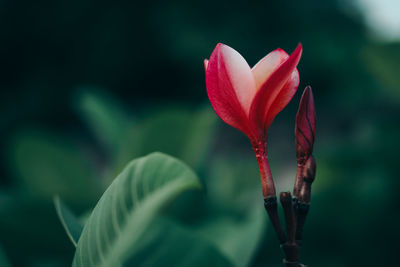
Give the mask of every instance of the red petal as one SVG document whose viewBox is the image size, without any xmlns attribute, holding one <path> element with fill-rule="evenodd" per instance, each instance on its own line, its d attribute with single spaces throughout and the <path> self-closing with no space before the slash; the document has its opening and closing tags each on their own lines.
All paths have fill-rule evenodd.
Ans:
<svg viewBox="0 0 400 267">
<path fill-rule="evenodd" d="M 223 44 L 218 44 L 209 59 L 206 74 L 206 83 L 208 96 L 213 107 L 217 114 L 223 121 L 249 135 L 249 128 L 248 113 L 252 99 L 256 91 L 254 79 L 249 66 L 240 54 L 233 49 Z"/>
<path fill-rule="evenodd" d="M 316 123 L 316 118 L 315 111 L 313 94 L 310 86 L 307 86 L 302 96 L 300 103 L 298 112 L 296 118 L 296 125 L 295 129 L 296 143 L 297 156 L 299 161 L 305 161 L 312 154 L 315 135 Z"/>
<path fill-rule="evenodd" d="M 297 70 L 296 68 L 296 70 L 292 72 L 292 76 L 291 77 L 280 91 L 280 92 L 270 107 L 267 114 L 266 125 L 265 127 L 268 129 L 272 123 L 277 114 L 289 103 L 295 94 L 298 88 L 300 80 L 299 74 Z"/>
<path fill-rule="evenodd" d="M 291 99 L 293 90 L 292 86 L 284 86 L 288 84 L 295 84 L 295 79 L 292 80 L 293 76 L 302 53 L 302 47 L 300 43 L 295 50 L 286 61 L 283 62 L 269 77 L 260 88 L 255 96 L 250 109 L 250 121 L 255 129 L 257 129 L 261 136 L 265 136 L 267 128 L 272 122 L 274 116 L 272 116 L 275 112 L 275 115 L 284 108 L 284 107 Z M 268 113 L 272 106 L 273 110 L 272 115 L 269 117 Z M 277 100 L 276 104 L 273 103 Z M 268 121 L 268 119 L 272 120 Z"/>
<path fill-rule="evenodd" d="M 289 56 L 285 51 L 279 48 L 267 54 L 264 58 L 263 58 L 252 68 L 252 72 L 255 80 L 257 89 L 261 88 L 261 87 L 274 71 L 286 60 Z"/>
</svg>

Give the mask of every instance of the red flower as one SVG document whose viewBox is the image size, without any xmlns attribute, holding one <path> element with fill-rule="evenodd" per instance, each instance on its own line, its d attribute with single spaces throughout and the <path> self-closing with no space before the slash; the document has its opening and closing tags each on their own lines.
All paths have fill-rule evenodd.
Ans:
<svg viewBox="0 0 400 267">
<path fill-rule="evenodd" d="M 263 58 L 251 69 L 243 57 L 235 50 L 223 44 L 218 44 L 212 53 L 209 59 L 204 61 L 206 72 L 206 83 L 208 96 L 213 107 L 218 116 L 226 123 L 238 129 L 248 136 L 256 154 L 260 170 L 264 197 L 275 195 L 275 190 L 268 162 L 266 145 L 267 141 L 267 131 L 275 117 L 289 102 L 297 90 L 299 83 L 299 75 L 296 67 L 300 59 L 302 51 L 301 43 L 290 56 L 281 49 L 276 49 Z"/>
</svg>

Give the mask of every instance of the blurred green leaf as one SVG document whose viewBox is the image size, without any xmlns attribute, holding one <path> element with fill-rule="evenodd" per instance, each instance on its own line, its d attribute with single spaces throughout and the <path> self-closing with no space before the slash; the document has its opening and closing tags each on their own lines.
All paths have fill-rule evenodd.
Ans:
<svg viewBox="0 0 400 267">
<path fill-rule="evenodd" d="M 251 209 L 247 218 L 239 220 L 237 218 L 225 216 L 217 217 L 205 222 L 204 224 L 197 228 L 196 227 L 198 233 L 207 240 L 218 247 L 236 266 L 248 266 L 260 242 L 264 236 L 263 232 L 267 221 L 262 205 L 258 205 Z"/>
<path fill-rule="evenodd" d="M 121 103 L 118 103 L 117 100 L 108 94 L 106 95 L 97 91 L 91 90 L 82 90 L 78 95 L 78 103 L 77 108 L 79 113 L 93 134 L 108 152 L 114 153 L 123 135 L 132 122 L 128 120 L 128 116 L 125 111 L 121 107 Z"/>
<path fill-rule="evenodd" d="M 256 161 L 251 154 L 247 157 L 243 152 L 239 155 L 235 154 L 219 156 L 213 158 L 209 165 L 209 172 L 206 176 L 206 181 L 209 198 L 215 206 L 219 206 L 221 210 L 225 210 L 225 211 L 234 209 L 235 211 L 248 212 L 249 210 L 249 206 L 253 206 L 256 203 L 263 203 L 261 192 L 261 185 Z M 251 153 L 250 148 L 249 153 Z"/>
<path fill-rule="evenodd" d="M 127 260 L 125 266 L 174 266 L 201 267 L 205 266 L 214 267 L 232 267 L 234 266 L 217 248 L 212 242 L 209 242 L 193 231 L 176 223 L 170 219 L 159 217 L 146 229 L 148 229 L 139 242 L 134 254 Z"/>
<path fill-rule="evenodd" d="M 15 136 L 9 146 L 9 158 L 11 170 L 18 180 L 19 187 L 30 195 L 48 200 L 51 200 L 56 193 L 66 201 L 73 204 L 87 206 L 95 201 L 102 190 L 101 181 L 94 179 L 98 178 L 90 167 L 91 163 L 87 158 L 83 157 L 83 153 L 74 145 L 60 137 L 51 134 L 38 131 L 26 131 Z"/>
<path fill-rule="evenodd" d="M 135 250 L 138 245 L 138 241 L 151 222 L 163 207 L 183 192 L 187 190 L 200 188 L 200 184 L 195 174 L 183 163 L 169 156 L 159 153 L 153 153 L 145 157 L 132 161 L 114 181 L 106 191 L 96 206 L 92 214 L 86 223 L 79 241 L 72 266 L 120 266 Z"/>
<path fill-rule="evenodd" d="M 181 149 L 180 154 L 180 158 L 184 159 L 187 163 L 195 168 L 199 168 L 205 159 L 210 146 L 211 141 L 215 131 L 217 121 L 217 117 L 214 111 L 209 107 L 198 110 L 198 111 L 193 114 L 191 119 L 187 124 L 185 142 Z"/>
<path fill-rule="evenodd" d="M 365 63 L 365 66 L 374 77 L 383 85 L 382 89 L 383 89 L 390 94 L 391 99 L 396 100 L 400 100 L 400 92 L 399 87 L 400 79 L 398 74 L 400 69 L 400 43 L 384 43 L 382 44 L 376 44 L 367 46 L 362 52 L 362 57 Z"/>
<path fill-rule="evenodd" d="M 6 255 L 1 246 L 0 247 L 0 266 L 3 267 L 11 267 L 11 266 L 6 256 Z"/>
<path fill-rule="evenodd" d="M 76 247 L 81 234 L 82 233 L 83 225 L 79 220 L 70 210 L 61 200 L 57 195 L 54 199 L 54 204 L 59 218 L 67 234 L 71 241 L 74 245 Z"/>
<path fill-rule="evenodd" d="M 216 125 L 216 116 L 210 108 L 206 108 L 195 112 L 183 109 L 165 110 L 152 114 L 134 128 L 130 129 L 120 143 L 117 164 L 117 170 L 121 169 L 131 158 L 145 155 L 154 151 L 161 151 L 181 159 L 197 170 L 200 168 L 205 159 L 209 146 L 210 141 Z"/>
<path fill-rule="evenodd" d="M 256 250 L 264 236 L 265 227 L 267 223 L 266 215 L 263 208 L 258 169 L 249 149 L 249 157 L 246 157 L 245 152 L 238 155 L 233 154 L 216 156 L 210 161 L 208 173 L 205 177 L 205 182 L 208 192 L 208 199 L 210 208 L 215 209 L 213 216 L 196 226 L 197 232 L 214 244 L 237 266 L 249 266 Z"/>
<path fill-rule="evenodd" d="M 0 242 L 7 250 L 7 255 L 14 266 L 30 266 L 34 261 L 46 258 L 50 255 L 52 259 L 67 260 L 71 260 L 73 253 L 73 246 L 67 238 L 54 209 L 53 203 L 34 198 L 16 192 L 0 193 Z M 21 251 L 23 251 L 23 257 L 21 257 Z"/>
</svg>

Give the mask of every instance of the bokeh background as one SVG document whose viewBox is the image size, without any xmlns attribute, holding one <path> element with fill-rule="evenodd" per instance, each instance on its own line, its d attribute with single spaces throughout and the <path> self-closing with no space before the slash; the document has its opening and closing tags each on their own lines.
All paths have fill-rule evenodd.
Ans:
<svg viewBox="0 0 400 267">
<path fill-rule="evenodd" d="M 301 81 L 298 93 L 284 111 L 278 115 L 269 132 L 269 152 L 272 169 L 279 191 L 290 190 L 294 180 L 296 165 L 294 139 L 295 116 L 302 89 L 309 84 L 313 87 L 317 113 L 317 137 L 315 147 L 317 163 L 317 176 L 313 189 L 312 205 L 305 230 L 301 259 L 310 266 L 389 266 L 398 262 L 399 182 L 398 174 L 400 142 L 400 23 L 393 20 L 400 9 L 397 1 L 354 0 L 265 1 L 202 0 L 184 1 L 94 1 L 90 0 L 50 1 L 18 1 L 2 0 L 0 4 L 0 147 L 0 258 L 7 258 L 11 266 L 70 266 L 74 250 L 57 217 L 52 200 L 56 193 L 78 214 L 83 214 L 94 206 L 104 189 L 131 159 L 155 151 L 161 151 L 178 157 L 193 167 L 205 185 L 204 198 L 208 204 L 200 204 L 195 211 L 174 205 L 168 213 L 190 229 L 198 219 L 209 223 L 222 214 L 230 220 L 219 220 L 214 230 L 207 233 L 231 235 L 233 224 L 240 224 L 243 232 L 256 229 L 251 215 L 246 217 L 243 213 L 263 206 L 256 162 L 246 137 L 236 130 L 225 125 L 216 117 L 208 101 L 205 88 L 203 63 L 218 42 L 225 43 L 238 50 L 252 66 L 270 51 L 279 47 L 291 53 L 299 41 L 305 49 L 299 67 Z M 281 266 L 282 253 L 265 214 L 261 213 L 262 226 L 257 228 L 259 239 L 243 264 L 249 266 Z M 225 241 L 233 244 L 244 239 Z"/>
</svg>

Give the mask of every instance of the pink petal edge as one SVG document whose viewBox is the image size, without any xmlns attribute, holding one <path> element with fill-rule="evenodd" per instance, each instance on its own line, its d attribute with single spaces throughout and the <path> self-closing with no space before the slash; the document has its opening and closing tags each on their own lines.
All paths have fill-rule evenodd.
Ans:
<svg viewBox="0 0 400 267">
<path fill-rule="evenodd" d="M 205 71 L 207 71 L 208 63 L 208 59 L 204 59 L 203 64 L 204 62 L 204 67 Z"/>
<path fill-rule="evenodd" d="M 279 48 L 269 53 L 263 58 L 254 66 L 253 65 L 252 72 L 255 80 L 257 91 L 261 87 L 270 76 L 289 56 L 285 51 Z"/>
<path fill-rule="evenodd" d="M 258 91 L 254 99 L 250 109 L 250 114 L 249 116 L 252 129 L 258 132 L 260 138 L 266 138 L 267 125 L 269 126 L 272 121 L 267 121 L 268 117 L 268 113 L 273 103 L 277 100 L 277 106 L 274 112 L 275 113 L 278 108 L 283 109 L 284 106 L 278 103 L 287 103 L 291 100 L 290 94 L 281 93 L 282 89 L 290 91 L 291 88 L 285 86 L 295 70 L 302 53 L 302 47 L 300 43 L 294 51 L 270 76 L 264 83 Z M 277 97 L 281 95 L 282 99 Z"/>
<path fill-rule="evenodd" d="M 248 117 L 245 111 L 244 106 L 241 101 L 245 101 L 243 95 L 246 89 L 253 86 L 255 91 L 254 81 L 250 69 L 244 59 L 234 49 L 222 44 L 218 44 L 212 53 L 208 61 L 206 73 L 206 84 L 208 96 L 213 107 L 218 116 L 225 122 L 233 127 L 235 127 L 249 136 L 250 134 Z M 238 92 L 240 92 L 240 96 L 238 96 Z"/>
<path fill-rule="evenodd" d="M 256 93 L 256 88 L 254 78 L 250 67 L 246 61 L 237 51 L 230 47 L 226 45 L 221 45 L 221 59 L 228 75 L 228 78 L 235 92 L 237 97 L 245 112 L 247 116 L 248 115 L 253 98 Z"/>
<path fill-rule="evenodd" d="M 297 91 L 300 81 L 299 73 L 297 69 L 294 69 L 296 70 L 292 72 L 292 75 L 288 82 L 283 87 L 273 103 L 271 105 L 269 110 L 268 111 L 266 121 L 266 128 L 269 128 L 277 114 L 281 111 L 283 110 L 292 99 Z"/>
</svg>

